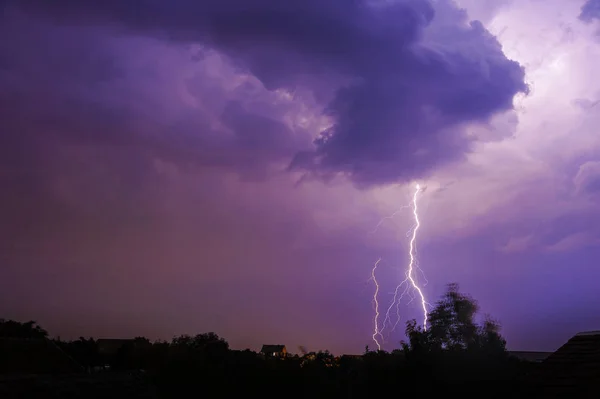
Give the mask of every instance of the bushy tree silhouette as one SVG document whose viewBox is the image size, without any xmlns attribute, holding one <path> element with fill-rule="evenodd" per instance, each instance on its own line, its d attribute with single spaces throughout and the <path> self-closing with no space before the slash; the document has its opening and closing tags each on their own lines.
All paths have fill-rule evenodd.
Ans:
<svg viewBox="0 0 600 399">
<path fill-rule="evenodd" d="M 413 320 L 407 322 L 406 335 L 409 341 L 401 343 L 411 371 L 417 380 L 426 375 L 429 381 L 434 380 L 437 386 L 444 386 L 446 390 L 459 389 L 463 394 L 466 387 L 474 387 L 475 381 L 492 383 L 506 379 L 509 366 L 506 342 L 500 334 L 500 325 L 487 316 L 478 324 L 475 319 L 479 308 L 474 298 L 460 292 L 458 284 L 450 284 L 445 293 L 430 313 L 428 329 L 424 329 Z"/>
<path fill-rule="evenodd" d="M 406 334 L 409 341 L 402 344 L 406 353 L 423 355 L 427 354 L 458 353 L 483 353 L 490 355 L 502 356 L 506 354 L 506 342 L 500 334 L 500 327 L 498 323 L 486 316 L 482 324 L 477 324 L 475 317 L 479 309 L 476 301 L 468 295 L 460 293 L 458 283 L 449 284 L 446 292 L 429 315 L 429 324 L 426 330 L 417 325 L 416 321 L 412 320 L 407 323 Z"/>
</svg>

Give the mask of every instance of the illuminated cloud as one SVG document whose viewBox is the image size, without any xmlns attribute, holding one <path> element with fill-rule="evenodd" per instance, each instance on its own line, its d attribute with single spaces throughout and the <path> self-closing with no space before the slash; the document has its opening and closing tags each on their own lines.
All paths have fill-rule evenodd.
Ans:
<svg viewBox="0 0 600 399">
<path fill-rule="evenodd" d="M 600 47 L 594 41 L 594 31 L 577 19 L 581 3 L 573 2 L 567 3 L 553 2 L 551 7 L 542 10 L 535 1 L 527 1 L 500 10 L 489 24 L 489 29 L 498 36 L 507 55 L 523 64 L 526 71 L 526 79 L 531 89 L 530 94 L 516 99 L 516 112 L 496 117 L 504 123 L 496 124 L 506 139 L 478 146 L 465 162 L 438 170 L 430 180 L 432 184 L 454 183 L 432 201 L 432 219 L 443 217 L 448 222 L 438 229 L 451 231 L 458 226 L 463 226 L 462 232 L 467 235 L 472 234 L 474 229 L 503 225 L 519 224 L 524 215 L 547 221 L 583 211 L 592 212 L 587 199 L 579 196 L 574 182 L 581 166 L 599 159 L 600 149 L 596 137 L 596 127 L 600 113 L 600 108 L 596 107 L 600 86 L 596 84 L 598 72 L 594 65 L 600 58 Z M 526 225 L 512 237 L 523 237 L 532 233 Z M 516 123 L 505 123 L 516 118 Z M 538 201 L 541 196 L 547 201 Z"/>
</svg>

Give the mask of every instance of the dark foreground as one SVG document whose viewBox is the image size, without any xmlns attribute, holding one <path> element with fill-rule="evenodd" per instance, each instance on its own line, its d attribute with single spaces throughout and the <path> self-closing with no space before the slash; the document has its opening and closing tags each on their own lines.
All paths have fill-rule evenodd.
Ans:
<svg viewBox="0 0 600 399">
<path fill-rule="evenodd" d="M 242 396 L 277 398 L 359 398 L 383 395 L 433 395 L 470 397 L 475 398 L 536 397 L 526 379 L 536 365 L 512 360 L 506 363 L 506 367 L 478 365 L 479 370 L 472 370 L 472 365 L 446 364 L 410 364 L 400 354 L 370 353 L 361 357 L 347 357 L 335 358 L 326 353 L 272 360 L 250 351 L 229 351 L 209 359 L 200 359 L 191 353 L 169 358 L 145 371 L 124 370 L 133 367 L 132 361 L 115 360 L 110 371 L 90 371 L 68 374 L 22 375 L 7 375 L 0 377 L 0 399 L 23 398 L 180 398 L 224 398 Z"/>
</svg>

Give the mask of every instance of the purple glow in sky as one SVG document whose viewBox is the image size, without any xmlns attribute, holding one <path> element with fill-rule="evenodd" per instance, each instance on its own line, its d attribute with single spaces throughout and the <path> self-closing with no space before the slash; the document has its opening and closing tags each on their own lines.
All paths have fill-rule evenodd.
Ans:
<svg viewBox="0 0 600 399">
<path fill-rule="evenodd" d="M 600 2 L 596 0 L 430 0 L 367 1 L 189 0 L 123 2 L 115 0 L 0 0 L 0 318 L 35 319 L 56 336 L 169 338 L 176 334 L 214 331 L 239 348 L 275 343 L 350 353 L 361 352 L 372 336 L 371 267 L 381 256 L 377 279 L 384 299 L 403 278 L 412 213 L 403 211 L 369 235 L 379 220 L 409 202 L 416 181 L 428 187 L 420 198 L 419 261 L 430 283 L 423 288 L 430 301 L 441 295 L 447 283 L 456 282 L 501 324 L 510 350 L 553 350 L 578 331 L 600 329 L 600 130 Z M 422 317 L 415 303 L 400 307 L 404 320 Z M 385 348 L 391 350 L 404 335 L 400 327 Z"/>
</svg>

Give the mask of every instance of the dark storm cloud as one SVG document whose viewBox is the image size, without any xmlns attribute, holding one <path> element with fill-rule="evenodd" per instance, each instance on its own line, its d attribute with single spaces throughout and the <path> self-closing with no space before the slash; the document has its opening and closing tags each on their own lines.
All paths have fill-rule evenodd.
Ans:
<svg viewBox="0 0 600 399">
<path fill-rule="evenodd" d="M 277 0 L 246 1 L 240 0 L 179 1 L 161 2 L 147 0 L 129 3 L 113 0 L 80 1 L 76 0 L 44 1 L 30 0 L 22 3 L 26 9 L 50 15 L 62 20 L 119 24 L 136 32 L 179 41 L 201 42 L 223 52 L 256 75 L 269 88 L 295 88 L 299 85 L 307 85 L 318 92 L 329 80 L 344 78 L 345 84 L 338 88 L 325 111 L 335 118 L 335 124 L 319 136 L 314 150 L 298 154 L 291 167 L 312 171 L 320 175 L 347 174 L 357 183 L 365 185 L 405 180 L 424 175 L 435 167 L 457 158 L 469 150 L 470 141 L 466 139 L 461 128 L 464 123 L 485 121 L 495 113 L 510 109 L 514 94 L 526 91 L 523 68 L 506 58 L 497 40 L 478 22 L 468 23 L 466 14 L 445 1 L 436 3 L 436 9 L 427 1 L 370 2 L 341 0 L 322 1 L 312 0 L 288 2 Z"/>
<path fill-rule="evenodd" d="M 600 0 L 587 0 L 585 4 L 582 6 L 581 11 L 579 18 L 584 21 L 589 22 L 595 19 L 600 19 Z"/>
</svg>

